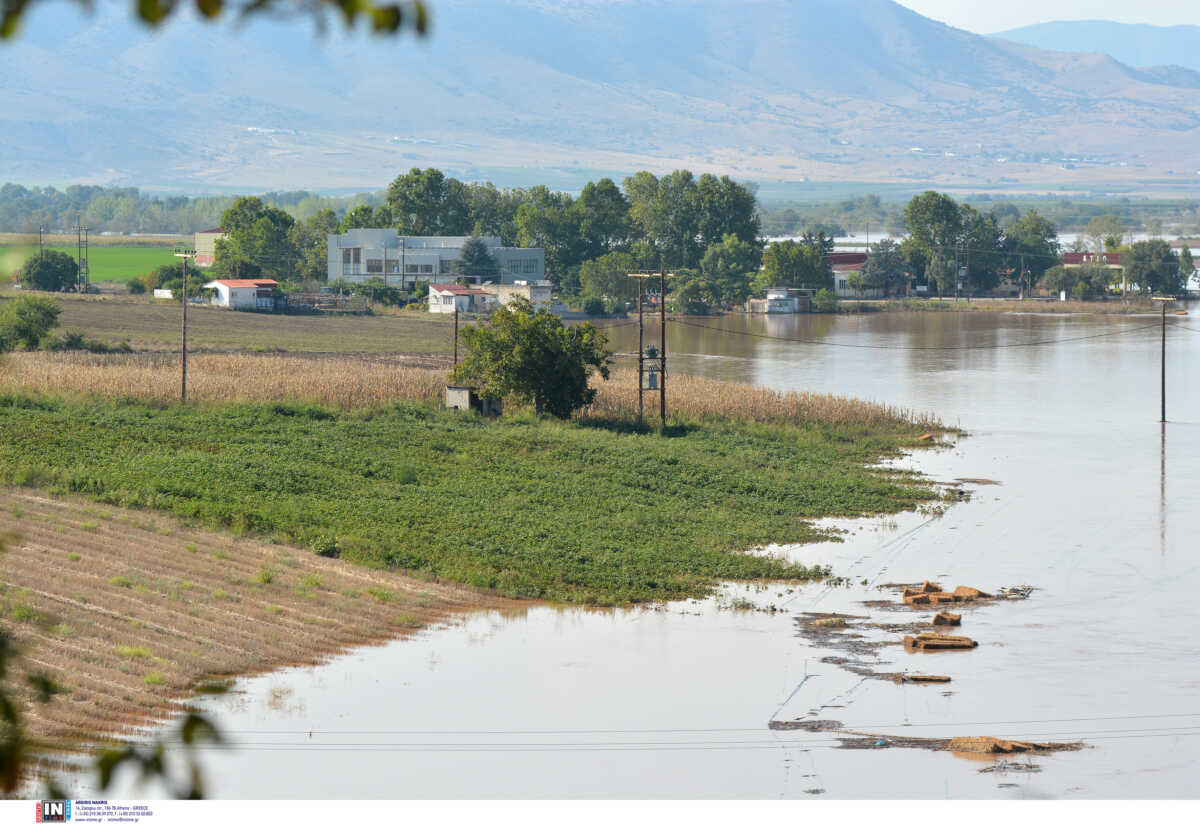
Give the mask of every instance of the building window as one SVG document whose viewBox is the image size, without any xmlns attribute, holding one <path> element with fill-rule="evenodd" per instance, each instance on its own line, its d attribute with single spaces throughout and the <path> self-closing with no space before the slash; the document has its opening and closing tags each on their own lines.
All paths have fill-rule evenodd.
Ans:
<svg viewBox="0 0 1200 824">
<path fill-rule="evenodd" d="M 361 248 L 343 248 L 343 264 L 361 264 Z"/>
<path fill-rule="evenodd" d="M 390 274 L 400 274 L 400 263 L 393 261 L 389 263 Z"/>
<path fill-rule="evenodd" d="M 537 271 L 537 261 L 533 259 L 528 259 L 524 261 L 524 274 L 535 274 Z"/>
<path fill-rule="evenodd" d="M 433 274 L 433 264 L 420 264 L 420 273 L 425 274 Z"/>
<path fill-rule="evenodd" d="M 439 263 L 439 272 L 442 274 L 450 274 L 453 269 L 453 261 L 446 259 L 441 259 Z"/>
<path fill-rule="evenodd" d="M 405 264 L 405 274 L 417 274 L 419 270 L 418 264 Z"/>
<path fill-rule="evenodd" d="M 453 296 L 443 296 L 442 299 L 442 305 L 448 305 L 452 304 L 454 300 Z"/>
<path fill-rule="evenodd" d="M 368 274 L 379 274 L 383 273 L 383 264 L 382 259 L 367 259 L 366 270 Z"/>
</svg>

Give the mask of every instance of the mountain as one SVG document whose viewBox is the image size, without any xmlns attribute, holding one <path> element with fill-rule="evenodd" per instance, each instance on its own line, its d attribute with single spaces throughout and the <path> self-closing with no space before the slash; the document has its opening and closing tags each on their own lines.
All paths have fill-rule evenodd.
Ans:
<svg viewBox="0 0 1200 824">
<path fill-rule="evenodd" d="M 184 16 L 152 35 L 128 18 L 128 3 L 103 0 L 90 18 L 73 5 L 37 6 L 17 42 L 0 46 L 0 179 L 39 182 L 91 181 L 209 191 L 253 188 L 346 190 L 378 187 L 410 165 L 436 165 L 462 177 L 503 181 L 579 181 L 592 174 L 685 167 L 761 180 L 927 181 L 945 185 L 1079 186 L 1153 178 L 1200 183 L 1200 74 L 1181 68 L 1133 68 L 1106 55 L 1055 52 L 954 29 L 885 0 L 432 0 L 434 31 L 427 40 L 384 40 L 337 31 L 315 38 L 304 21 L 256 22 L 238 29 L 206 26 Z"/>
<path fill-rule="evenodd" d="M 1000 32 L 992 36 L 1044 49 L 1072 52 L 1098 52 L 1106 54 L 1121 62 L 1133 67 L 1176 66 L 1200 72 L 1200 25 L 1157 26 L 1142 24 L 1127 24 L 1097 20 L 1051 22 Z"/>
</svg>

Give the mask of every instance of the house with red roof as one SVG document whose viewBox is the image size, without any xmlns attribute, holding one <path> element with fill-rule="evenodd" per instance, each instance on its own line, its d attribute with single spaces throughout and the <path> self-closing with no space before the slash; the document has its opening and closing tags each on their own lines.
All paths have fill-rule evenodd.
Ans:
<svg viewBox="0 0 1200 824">
<path fill-rule="evenodd" d="M 429 311 L 433 313 L 480 313 L 491 311 L 498 302 L 497 297 L 491 292 L 454 283 L 449 284 L 431 284 L 429 291 Z"/>
</svg>

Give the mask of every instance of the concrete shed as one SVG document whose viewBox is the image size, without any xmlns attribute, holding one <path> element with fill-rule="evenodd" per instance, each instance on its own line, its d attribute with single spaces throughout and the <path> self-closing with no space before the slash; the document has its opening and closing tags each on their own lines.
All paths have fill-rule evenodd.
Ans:
<svg viewBox="0 0 1200 824">
<path fill-rule="evenodd" d="M 205 283 L 202 288 L 216 290 L 211 302 L 215 306 L 239 309 L 252 309 L 273 310 L 275 306 L 274 294 L 279 282 L 271 279 L 240 279 L 236 280 L 216 280 Z"/>
</svg>

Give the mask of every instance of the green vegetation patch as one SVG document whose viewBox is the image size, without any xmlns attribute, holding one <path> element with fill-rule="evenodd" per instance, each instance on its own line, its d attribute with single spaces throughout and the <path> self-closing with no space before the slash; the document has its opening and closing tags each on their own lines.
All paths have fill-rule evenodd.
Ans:
<svg viewBox="0 0 1200 824">
<path fill-rule="evenodd" d="M 743 551 L 772 542 L 812 542 L 830 537 L 810 524 L 812 518 L 896 512 L 937 497 L 931 487 L 915 476 L 869 468 L 913 441 L 914 430 L 900 425 L 890 432 L 730 423 L 679 425 L 663 435 L 616 424 L 549 421 L 518 415 L 495 421 L 410 405 L 350 412 L 286 404 L 241 404 L 190 408 L 84 401 L 47 403 L 0 397 L 0 482 L 35 484 L 121 506 L 157 508 L 183 518 L 242 533 L 286 536 L 290 541 L 358 563 L 493 589 L 506 595 L 605 604 L 705 595 L 719 580 L 801 580 L 824 573 Z"/>
<path fill-rule="evenodd" d="M 88 252 L 90 280 L 96 282 L 124 280 L 145 274 L 160 265 L 174 263 L 173 248 L 148 246 L 110 246 L 90 245 Z M 0 246 L 0 278 L 5 282 L 11 281 L 13 269 L 20 268 L 29 257 L 38 253 L 38 246 Z M 45 249 L 62 252 L 75 259 L 77 251 L 76 246 L 49 246 Z"/>
</svg>

